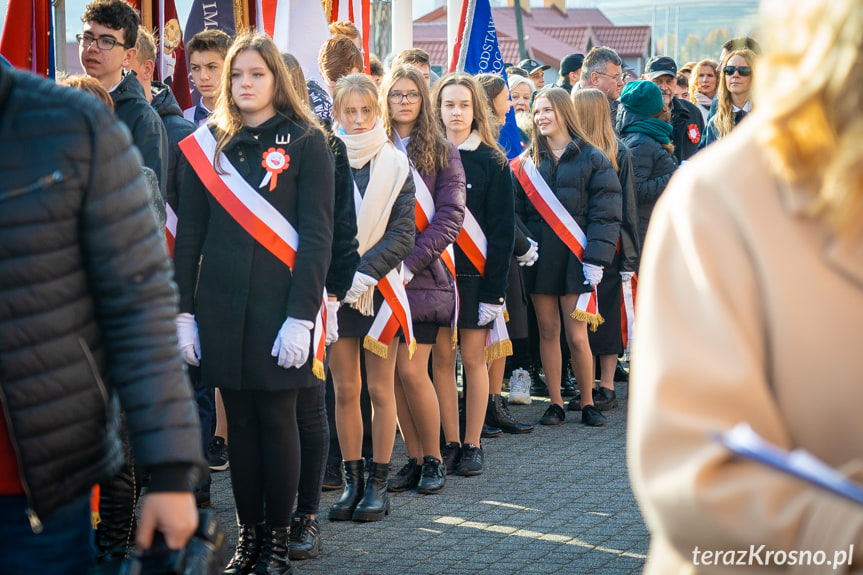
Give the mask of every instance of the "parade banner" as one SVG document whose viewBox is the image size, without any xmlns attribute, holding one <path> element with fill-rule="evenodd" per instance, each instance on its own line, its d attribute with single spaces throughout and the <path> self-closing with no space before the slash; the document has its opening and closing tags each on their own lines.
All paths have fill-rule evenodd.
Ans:
<svg viewBox="0 0 863 575">
<path fill-rule="evenodd" d="M 141 25 L 148 30 L 152 30 L 156 39 L 156 57 L 154 75 L 155 79 L 169 86 L 181 109 L 185 110 L 193 105 L 190 88 L 187 61 L 184 47 L 182 30 L 178 18 L 174 0 L 129 0 L 130 4 L 141 14 Z"/>
<path fill-rule="evenodd" d="M 187 44 L 195 34 L 205 30 L 221 30 L 233 38 L 237 34 L 238 28 L 242 29 L 242 26 L 237 26 L 235 22 L 234 5 L 232 0 L 193 0 L 183 33 L 183 45 Z M 181 109 L 186 109 L 198 103 L 200 96 L 195 88 L 191 85 L 190 96 L 190 105 L 181 105 Z M 184 64 L 188 63 L 184 51 Z"/>
<path fill-rule="evenodd" d="M 331 36 L 323 6 L 318 2 L 307 0 L 260 0 L 262 13 L 263 29 L 272 39 L 281 52 L 287 52 L 295 56 L 300 63 L 306 80 L 313 80 L 320 85 L 324 85 L 318 64 L 318 58 L 321 47 Z"/>
<path fill-rule="evenodd" d="M 9 0 L 2 33 L 0 37 L 0 54 L 6 57 L 15 68 L 27 70 L 45 77 L 54 77 L 55 67 L 53 48 L 53 35 L 51 11 L 51 4 L 49 0 Z"/>
</svg>

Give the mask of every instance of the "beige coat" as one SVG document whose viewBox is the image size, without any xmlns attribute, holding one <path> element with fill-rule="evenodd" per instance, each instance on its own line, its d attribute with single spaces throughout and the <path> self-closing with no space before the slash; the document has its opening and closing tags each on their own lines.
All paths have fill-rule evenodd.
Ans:
<svg viewBox="0 0 863 575">
<path fill-rule="evenodd" d="M 764 438 L 786 448 L 805 448 L 835 468 L 863 459 L 863 236 L 835 239 L 822 225 L 803 215 L 807 196 L 769 174 L 764 156 L 752 140 L 761 120 L 753 115 L 738 130 L 682 168 L 674 177 L 653 215 L 642 260 L 630 396 L 628 461 L 634 490 L 653 538 L 646 573 L 664 575 L 699 573 L 749 573 L 755 567 L 694 567 L 692 550 L 750 550 L 750 545 L 767 550 L 823 550 L 832 562 L 835 552 L 855 548 L 850 572 L 846 566 L 762 568 L 761 572 L 842 573 L 863 571 L 863 508 L 757 463 L 735 458 L 709 438 L 710 432 L 727 431 L 739 422 L 747 422 Z"/>
</svg>

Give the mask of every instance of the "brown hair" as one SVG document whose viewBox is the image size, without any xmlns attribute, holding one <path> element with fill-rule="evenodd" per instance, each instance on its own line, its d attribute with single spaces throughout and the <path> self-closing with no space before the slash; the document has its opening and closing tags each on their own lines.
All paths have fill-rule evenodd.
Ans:
<svg viewBox="0 0 863 575">
<path fill-rule="evenodd" d="M 288 77 L 292 87 L 301 101 L 309 106 L 309 94 L 302 66 L 295 56 L 289 53 L 281 53 L 282 60 L 288 73 Z"/>
<path fill-rule="evenodd" d="M 430 65 L 430 55 L 426 50 L 419 48 L 411 48 L 400 51 L 395 57 L 392 62 L 391 66 L 414 64 L 421 64 Z"/>
<path fill-rule="evenodd" d="M 482 142 L 491 148 L 500 162 L 506 163 L 506 156 L 495 137 L 490 120 L 491 112 L 488 106 L 482 89 L 473 76 L 459 72 L 455 72 L 443 76 L 435 83 L 432 98 L 434 105 L 434 111 L 439 126 L 445 134 L 445 128 L 440 113 L 442 102 L 442 92 L 447 87 L 457 85 L 466 87 L 470 92 L 473 105 L 473 118 L 471 129 L 476 130 Z"/>
<path fill-rule="evenodd" d="M 380 59 L 374 54 L 369 54 L 369 74 L 372 76 L 384 76 L 384 68 L 382 63 Z"/>
<path fill-rule="evenodd" d="M 360 38 L 360 32 L 356 25 L 351 20 L 339 20 L 329 24 L 329 30 L 332 36 L 343 35 L 351 39 Z"/>
<path fill-rule="evenodd" d="M 238 55 L 248 50 L 254 50 L 259 54 L 274 77 L 272 104 L 278 114 L 306 124 L 308 130 L 318 129 L 317 121 L 309 109 L 307 101 L 303 102 L 292 86 L 287 69 L 282 60 L 281 55 L 272 40 L 266 35 L 250 32 L 237 37 L 228 53 L 222 73 L 222 83 L 212 121 L 221 132 L 217 140 L 214 165 L 217 171 L 221 171 L 219 163 L 220 152 L 244 125 L 238 108 L 233 100 L 232 91 L 232 65 Z"/>
<path fill-rule="evenodd" d="M 601 91 L 594 88 L 573 91 L 571 96 L 576 123 L 579 128 L 597 149 L 603 152 L 610 161 L 615 170 L 619 169 L 617 162 L 618 144 L 612 124 L 607 96 Z"/>
<path fill-rule="evenodd" d="M 362 54 L 348 36 L 338 35 L 326 40 L 320 50 L 318 58 L 319 67 L 327 80 L 334 83 L 342 77 L 349 75 L 354 68 L 362 70 L 364 66 Z"/>
<path fill-rule="evenodd" d="M 206 30 L 196 33 L 185 47 L 186 54 L 189 58 L 195 52 L 199 52 L 212 51 L 218 53 L 224 60 L 232 42 L 231 37 L 223 31 L 215 29 Z"/>
<path fill-rule="evenodd" d="M 380 102 L 384 127 L 391 140 L 395 131 L 392 121 L 388 96 L 393 85 L 400 79 L 410 80 L 414 83 L 420 96 L 420 112 L 411 130 L 407 153 L 419 173 L 427 175 L 433 174 L 448 167 L 449 144 L 439 128 L 439 123 L 435 121 L 429 90 L 424 78 L 416 67 L 408 65 L 393 66 L 381 83 Z"/>
<path fill-rule="evenodd" d="M 548 99 L 554 111 L 558 121 L 566 130 L 575 143 L 576 147 L 579 147 L 579 140 L 601 149 L 598 145 L 594 144 L 592 138 L 584 132 L 576 118 L 574 106 L 568 93 L 562 88 L 553 86 L 545 87 L 536 93 L 531 106 L 531 115 L 534 116 L 537 102 L 542 98 Z M 557 161 L 548 144 L 546 137 L 542 135 L 538 129 L 534 128 L 528 148 L 529 153 L 535 165 L 539 166 L 541 153 L 546 153 Z"/>
<path fill-rule="evenodd" d="M 109 93 L 101 84 L 98 80 L 92 77 L 80 74 L 65 77 L 57 83 L 92 94 L 106 105 L 112 110 L 114 109 L 114 103 Z"/>
</svg>

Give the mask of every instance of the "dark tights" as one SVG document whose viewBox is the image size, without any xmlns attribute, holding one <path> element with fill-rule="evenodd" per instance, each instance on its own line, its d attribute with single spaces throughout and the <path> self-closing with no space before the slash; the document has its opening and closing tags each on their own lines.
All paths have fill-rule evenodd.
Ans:
<svg viewBox="0 0 863 575">
<path fill-rule="evenodd" d="M 229 447 L 230 469 L 238 520 L 242 524 L 257 524 L 265 520 L 270 527 L 289 527 L 293 504 L 299 481 L 300 457 L 299 435 L 296 418 L 297 390 L 283 391 L 239 391 L 221 389 L 225 406 L 230 437 Z"/>
<path fill-rule="evenodd" d="M 300 434 L 301 454 L 302 461 L 299 480 L 299 487 L 297 499 L 297 512 L 309 515 L 317 515 L 329 448 L 330 435 L 327 420 L 327 411 L 325 405 L 325 386 L 322 382 L 316 386 L 299 390 L 297 398 L 297 420 Z"/>
</svg>

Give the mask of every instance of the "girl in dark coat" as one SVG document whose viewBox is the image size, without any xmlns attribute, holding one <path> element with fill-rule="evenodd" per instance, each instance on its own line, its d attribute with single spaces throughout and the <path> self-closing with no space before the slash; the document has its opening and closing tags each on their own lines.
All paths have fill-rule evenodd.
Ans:
<svg viewBox="0 0 863 575">
<path fill-rule="evenodd" d="M 441 413 L 436 388 L 429 377 L 428 364 L 433 344 L 436 357 L 441 353 L 452 355 L 452 321 L 455 311 L 454 281 L 441 258 L 443 251 L 454 242 L 462 227 L 465 205 L 465 185 L 464 172 L 458 151 L 442 135 L 433 114 L 428 89 L 421 73 L 414 66 L 395 66 L 382 81 L 380 98 L 384 127 L 398 148 L 405 152 L 412 163 L 416 188 L 425 185 L 433 200 L 434 214 L 422 233 L 418 228 L 414 249 L 403 263 L 417 346 L 412 358 L 406 341 L 399 344 L 395 385 L 399 424 L 409 457 L 408 462 L 390 482 L 389 491 L 400 491 L 416 487 L 420 493 L 436 493 L 444 487 L 447 468 L 442 461 L 440 442 Z M 450 367 L 446 374 L 435 371 L 435 383 L 447 388 L 443 403 L 448 407 L 450 422 L 456 422 L 453 440 L 458 441 L 455 371 Z"/>
<path fill-rule="evenodd" d="M 292 572 L 287 556 L 288 532 L 300 468 L 300 447 L 295 413 L 298 390 L 318 384 L 311 365 L 312 331 L 320 307 L 333 236 L 333 166 L 326 140 L 307 108 L 291 87 L 277 48 L 267 36 L 252 34 L 236 39 L 227 57 L 220 105 L 209 123 L 197 132 L 215 140 L 214 158 L 195 163 L 193 147 L 182 147 L 193 168 L 186 171 L 175 251 L 176 278 L 181 292 L 179 335 L 187 363 L 196 364 L 202 359 L 203 381 L 221 388 L 231 433 L 230 452 L 232 482 L 240 531 L 237 549 L 225 572 L 231 574 L 248 573 L 253 569 L 271 574 Z M 219 175 L 232 171 L 236 179 L 227 186 L 240 191 L 242 183 L 263 199 L 276 216 L 273 222 L 293 227 L 298 234 L 298 244 L 292 268 L 251 235 L 222 204 Z M 200 346 L 195 342 L 200 325 Z"/>
<path fill-rule="evenodd" d="M 572 103 L 566 91 L 557 87 L 540 91 L 534 101 L 534 132 L 528 152 L 539 173 L 559 201 L 585 233 L 587 241 L 581 260 L 562 241 L 527 197 L 521 183 L 516 179 L 516 212 L 524 221 L 539 243 L 539 259 L 535 266 L 526 269 L 526 283 L 535 307 L 540 334 L 540 352 L 552 403 L 540 421 L 547 425 L 558 425 L 564 421 L 565 415 L 559 383 L 561 379 L 560 324 L 561 311 L 573 369 L 581 393 L 582 421 L 589 426 L 604 426 L 605 419 L 592 403 L 593 359 L 588 339 L 587 323 L 573 316 L 580 295 L 591 291 L 601 280 L 603 267 L 612 263 L 619 234 L 622 207 L 620 183 L 611 162 L 600 150 L 589 144 L 576 122 Z"/>
<path fill-rule="evenodd" d="M 484 469 L 484 454 L 480 444 L 480 437 L 485 418 L 489 387 L 485 353 L 487 333 L 496 317 L 503 312 L 510 259 L 513 251 L 514 233 L 513 197 L 509 169 L 503 152 L 497 144 L 490 124 L 482 90 L 472 76 L 457 73 L 445 76 L 436 83 L 433 97 L 435 108 L 448 140 L 459 148 L 466 179 L 466 206 L 478 223 L 488 242 L 484 274 L 480 272 L 458 244 L 455 248 L 457 279 L 460 298 L 460 311 L 458 322 L 462 361 L 466 380 L 465 404 L 466 418 L 464 442 L 457 472 L 467 476 L 481 474 Z"/>
<path fill-rule="evenodd" d="M 668 112 L 663 110 L 661 90 L 652 82 L 639 80 L 627 84 L 621 93 L 621 105 L 617 120 L 617 131 L 632 153 L 638 209 L 638 219 L 639 243 L 643 245 L 651 214 L 656 203 L 677 167 L 673 154 L 674 147 L 671 143 L 672 126 L 667 120 Z"/>
<path fill-rule="evenodd" d="M 366 75 L 355 74 L 339 78 L 334 91 L 334 116 L 337 121 L 336 134 L 345 143 L 354 177 L 355 194 L 359 199 L 357 211 L 357 231 L 361 261 L 338 314 L 339 338 L 331 347 L 330 364 L 334 381 L 336 405 L 335 415 L 346 478 L 344 492 L 328 513 L 331 520 L 377 521 L 384 518 L 391 508 L 386 492 L 389 463 L 395 438 L 396 410 L 394 391 L 394 375 L 398 343 L 397 336 L 387 345 L 380 341 L 372 341 L 368 334 L 383 300 L 377 283 L 393 270 L 398 270 L 414 246 L 414 186 L 407 158 L 390 141 L 379 119 L 378 91 L 374 82 Z M 361 376 L 360 367 L 361 344 L 365 347 L 365 368 L 373 413 L 372 422 L 373 456 L 366 482 L 363 476 L 364 463 L 361 456 L 363 429 L 360 405 Z"/>
</svg>

